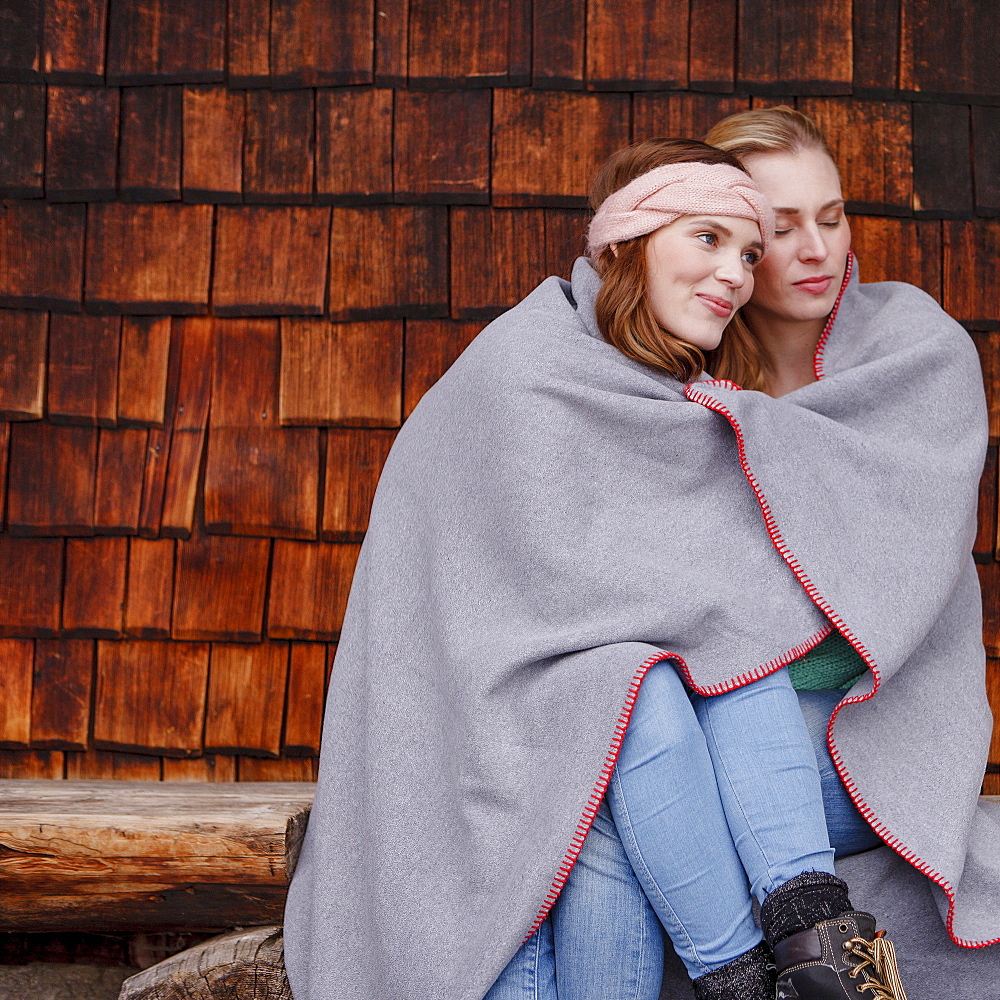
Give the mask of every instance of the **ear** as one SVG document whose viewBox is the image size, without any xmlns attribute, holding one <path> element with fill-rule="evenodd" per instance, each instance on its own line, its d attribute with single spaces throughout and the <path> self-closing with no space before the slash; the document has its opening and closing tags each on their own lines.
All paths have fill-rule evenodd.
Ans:
<svg viewBox="0 0 1000 1000">
<path fill-rule="evenodd" d="M 616 243 L 609 244 L 609 248 L 612 252 L 613 256 L 617 258 L 618 254 L 618 244 Z"/>
</svg>

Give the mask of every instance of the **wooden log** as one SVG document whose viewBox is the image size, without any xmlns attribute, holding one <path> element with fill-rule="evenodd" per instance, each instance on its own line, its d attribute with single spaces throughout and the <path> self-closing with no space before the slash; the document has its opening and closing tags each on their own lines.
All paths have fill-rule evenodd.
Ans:
<svg viewBox="0 0 1000 1000">
<path fill-rule="evenodd" d="M 118 1000 L 229 1000 L 237 997 L 241 1000 L 291 1000 L 291 994 L 284 968 L 282 927 L 268 926 L 236 931 L 210 940 L 179 953 L 125 981 Z"/>
<path fill-rule="evenodd" d="M 0 918 L 0 930 L 37 931 L 209 931 L 279 919 L 312 800 L 313 786 L 308 783 L 240 783 L 0 780 L 0 873 L 4 886 L 4 906 Z"/>
</svg>

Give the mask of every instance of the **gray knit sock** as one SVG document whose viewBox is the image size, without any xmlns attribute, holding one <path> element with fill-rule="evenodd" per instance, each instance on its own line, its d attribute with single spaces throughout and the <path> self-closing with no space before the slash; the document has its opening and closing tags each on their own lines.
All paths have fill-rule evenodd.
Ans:
<svg viewBox="0 0 1000 1000">
<path fill-rule="evenodd" d="M 848 896 L 848 886 L 835 875 L 823 872 L 807 872 L 791 879 L 768 895 L 761 907 L 760 919 L 765 938 L 771 947 L 793 934 L 811 927 L 823 920 L 830 919 L 853 909 Z"/>
<path fill-rule="evenodd" d="M 776 979 L 773 960 L 768 947 L 762 942 L 721 968 L 695 979 L 692 983 L 696 1000 L 770 1000 L 774 999 Z"/>
</svg>

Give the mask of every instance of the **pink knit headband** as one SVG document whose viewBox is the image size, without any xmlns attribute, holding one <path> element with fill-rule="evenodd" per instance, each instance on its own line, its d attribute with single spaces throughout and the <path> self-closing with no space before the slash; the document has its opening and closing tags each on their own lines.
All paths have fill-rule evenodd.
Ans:
<svg viewBox="0 0 1000 1000">
<path fill-rule="evenodd" d="M 655 167 L 605 198 L 591 222 L 588 233 L 588 254 L 594 261 L 607 246 L 648 234 L 684 215 L 713 215 L 746 218 L 757 222 L 765 254 L 774 234 L 774 216 L 772 208 L 749 176 L 741 170 L 726 164 L 708 164 L 700 162 L 686 162 Z"/>
</svg>

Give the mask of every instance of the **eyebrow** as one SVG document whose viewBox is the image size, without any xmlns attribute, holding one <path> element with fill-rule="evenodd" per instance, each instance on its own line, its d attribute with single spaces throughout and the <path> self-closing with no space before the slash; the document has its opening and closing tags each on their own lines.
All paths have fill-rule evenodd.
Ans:
<svg viewBox="0 0 1000 1000">
<path fill-rule="evenodd" d="M 796 215 L 800 214 L 800 209 L 789 207 L 775 207 L 773 212 L 777 215 Z M 830 201 L 821 206 L 819 210 L 821 212 L 837 206 L 843 206 L 845 203 L 843 198 L 838 198 Z"/>
</svg>

